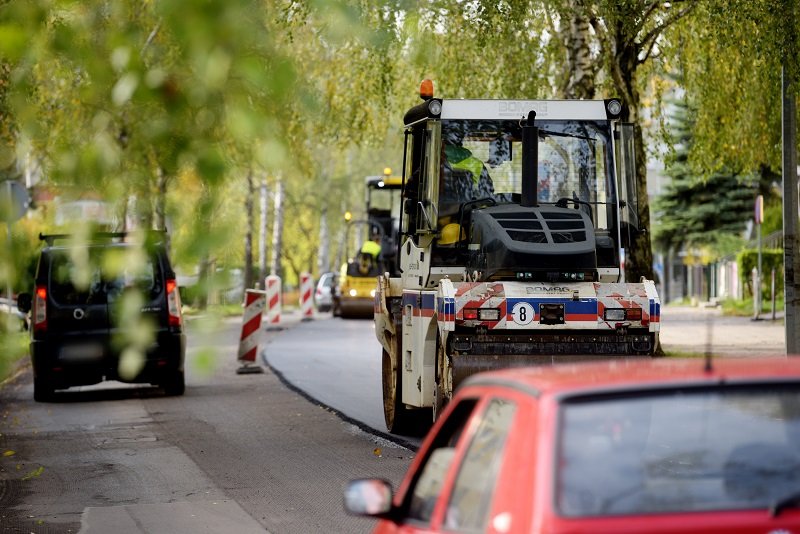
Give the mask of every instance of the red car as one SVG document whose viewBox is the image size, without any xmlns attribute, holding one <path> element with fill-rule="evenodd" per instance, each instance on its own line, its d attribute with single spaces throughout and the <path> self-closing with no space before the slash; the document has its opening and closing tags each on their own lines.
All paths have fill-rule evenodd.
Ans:
<svg viewBox="0 0 800 534">
<path fill-rule="evenodd" d="M 394 497 L 387 481 L 375 479 L 351 480 L 345 491 L 345 508 L 352 514 L 381 518 L 375 533 L 462 532 L 531 533 L 720 533 L 800 534 L 800 358 L 774 359 L 714 359 L 708 368 L 702 359 L 617 360 L 608 362 L 518 369 L 479 374 L 465 382 L 425 440 Z"/>
</svg>

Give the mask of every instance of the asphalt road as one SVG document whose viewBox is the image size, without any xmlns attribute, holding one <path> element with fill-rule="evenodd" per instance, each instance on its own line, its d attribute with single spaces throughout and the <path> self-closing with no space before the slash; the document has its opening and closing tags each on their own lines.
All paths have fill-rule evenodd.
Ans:
<svg viewBox="0 0 800 534">
<path fill-rule="evenodd" d="M 385 431 L 382 403 L 381 378 L 381 347 L 374 333 L 374 323 L 370 320 L 348 319 L 338 319 L 322 316 L 321 319 L 300 323 L 289 332 L 270 341 L 262 352 L 265 362 L 295 387 L 359 423 L 381 432 Z"/>
<path fill-rule="evenodd" d="M 32 379 L 28 368 L 0 389 L 0 532 L 71 532 L 120 534 L 149 532 L 260 532 L 288 533 L 369 532 L 374 522 L 348 516 L 342 510 L 342 489 L 346 480 L 357 477 L 383 477 L 398 484 L 414 452 L 374 436 L 286 386 L 269 368 L 257 375 L 236 375 L 239 322 L 227 321 L 218 330 L 195 321 L 190 328 L 186 395 L 166 398 L 158 388 L 109 383 L 59 392 L 56 402 L 43 404 L 32 401 Z M 266 335 L 274 340 L 293 333 L 293 329 Z M 318 354 L 300 346 L 297 355 Z M 329 319 L 308 324 L 340 323 Z"/>
</svg>

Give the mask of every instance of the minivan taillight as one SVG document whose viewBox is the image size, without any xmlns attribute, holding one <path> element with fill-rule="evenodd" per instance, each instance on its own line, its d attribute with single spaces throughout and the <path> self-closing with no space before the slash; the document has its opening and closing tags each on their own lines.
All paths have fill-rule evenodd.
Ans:
<svg viewBox="0 0 800 534">
<path fill-rule="evenodd" d="M 167 279 L 166 283 L 168 312 L 168 324 L 171 326 L 176 326 L 180 327 L 182 324 L 182 320 L 180 300 L 178 285 L 175 279 Z"/>
<path fill-rule="evenodd" d="M 47 328 L 47 290 L 45 286 L 37 286 L 36 288 L 33 306 L 33 328 L 35 332 L 44 332 Z"/>
</svg>

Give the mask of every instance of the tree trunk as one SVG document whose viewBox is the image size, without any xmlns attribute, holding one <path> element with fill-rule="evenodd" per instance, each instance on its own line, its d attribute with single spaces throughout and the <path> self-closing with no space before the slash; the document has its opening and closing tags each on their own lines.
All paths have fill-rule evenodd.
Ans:
<svg viewBox="0 0 800 534">
<path fill-rule="evenodd" d="M 255 190 L 252 169 L 248 169 L 246 180 L 247 186 L 245 200 L 246 223 L 244 249 L 244 289 L 254 288 L 253 250 L 252 252 L 254 218 L 254 202 Z"/>
<path fill-rule="evenodd" d="M 329 233 L 327 221 L 327 208 L 323 208 L 320 219 L 319 238 L 319 248 L 317 258 L 317 273 L 320 274 L 331 270 L 329 255 L 330 257 L 330 250 Z"/>
<path fill-rule="evenodd" d="M 208 303 L 209 281 L 211 266 L 211 261 L 208 255 L 203 255 L 199 262 L 198 283 L 199 291 L 197 291 L 195 305 L 199 310 L 206 310 Z"/>
<path fill-rule="evenodd" d="M 119 219 L 115 229 L 118 231 L 125 232 L 128 230 L 127 226 L 128 212 L 129 198 L 126 194 L 123 201 L 120 203 L 119 212 Z"/>
<path fill-rule="evenodd" d="M 599 62 L 592 55 L 590 49 L 590 41 L 592 37 L 590 30 L 590 23 L 585 11 L 578 4 L 577 0 L 568 0 L 566 7 L 560 14 L 561 26 L 560 30 L 561 38 L 566 50 L 566 65 L 564 65 L 564 75 L 559 86 L 558 91 L 561 98 L 570 99 L 590 99 L 594 98 L 596 90 L 595 80 Z"/>
<path fill-rule="evenodd" d="M 146 192 L 144 197 L 148 199 L 144 201 L 140 195 L 136 196 L 135 208 L 134 212 L 135 222 L 133 226 L 134 229 L 153 229 L 153 207 L 151 202 L 149 199 L 150 195 Z"/>
<path fill-rule="evenodd" d="M 267 216 L 268 214 L 268 192 L 266 179 L 262 178 L 259 189 L 260 195 L 260 206 L 259 241 L 259 284 L 265 284 L 265 279 L 267 275 L 267 258 L 266 239 L 268 224 Z M 264 290 L 267 287 L 263 286 Z"/>
<path fill-rule="evenodd" d="M 169 178 L 166 174 L 163 168 L 159 166 L 157 170 L 157 193 L 155 198 L 153 228 L 156 230 L 167 230 L 166 200 Z M 168 232 L 165 237 L 165 246 L 169 252 L 171 249 L 171 239 Z"/>
<path fill-rule="evenodd" d="M 614 60 L 611 66 L 611 75 L 619 95 L 626 104 L 623 108 L 622 121 L 633 123 L 639 226 L 644 231 L 638 233 L 631 250 L 626 251 L 626 278 L 630 281 L 639 281 L 642 276 L 650 280 L 654 278 L 652 266 L 652 252 L 650 236 L 650 213 L 647 186 L 646 153 L 640 115 L 640 95 L 636 83 L 636 72 L 639 64 L 638 60 L 639 48 L 635 42 L 635 36 L 629 36 L 623 28 L 617 27 L 612 32 L 614 51 Z"/>
<path fill-rule="evenodd" d="M 636 35 L 628 31 L 619 17 L 616 27 L 609 28 L 606 55 L 613 55 L 609 69 L 618 95 L 626 104 L 622 118 L 623 122 L 633 122 L 635 151 L 639 225 L 646 232 L 638 233 L 632 248 L 626 251 L 626 279 L 637 282 L 643 276 L 653 280 L 652 255 L 649 230 L 650 226 L 649 201 L 647 194 L 646 154 L 639 114 L 640 97 L 636 83 L 636 72 L 639 65 L 639 47 L 636 42 Z M 589 45 L 591 37 L 589 15 L 578 0 L 569 0 L 561 14 L 562 21 L 569 21 L 561 28 L 561 37 L 566 49 L 567 64 L 565 68 L 567 73 L 559 90 L 563 98 L 578 98 L 589 99 L 595 97 L 595 78 L 598 62 L 591 54 Z"/>
<path fill-rule="evenodd" d="M 274 194 L 274 217 L 272 243 L 272 259 L 270 273 L 277 276 L 282 277 L 281 261 L 282 257 L 283 214 L 283 184 L 279 176 L 278 177 Z"/>
<path fill-rule="evenodd" d="M 156 197 L 154 201 L 154 207 L 153 228 L 157 230 L 166 230 L 166 199 L 168 180 L 163 168 L 159 166 L 157 169 L 157 175 L 156 186 L 157 190 Z"/>
</svg>

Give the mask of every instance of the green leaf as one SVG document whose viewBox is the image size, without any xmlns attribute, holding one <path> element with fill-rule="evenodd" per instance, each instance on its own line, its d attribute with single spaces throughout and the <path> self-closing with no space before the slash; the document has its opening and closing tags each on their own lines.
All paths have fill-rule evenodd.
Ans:
<svg viewBox="0 0 800 534">
<path fill-rule="evenodd" d="M 21 478 L 21 480 L 25 481 L 40 477 L 44 472 L 44 470 L 45 470 L 43 466 L 39 466 L 39 467 L 30 472 Z"/>
<path fill-rule="evenodd" d="M 28 47 L 30 37 L 24 28 L 20 26 L 9 24 L 0 24 L 0 57 L 4 57 L 10 61 L 17 61 L 22 57 Z"/>
</svg>

